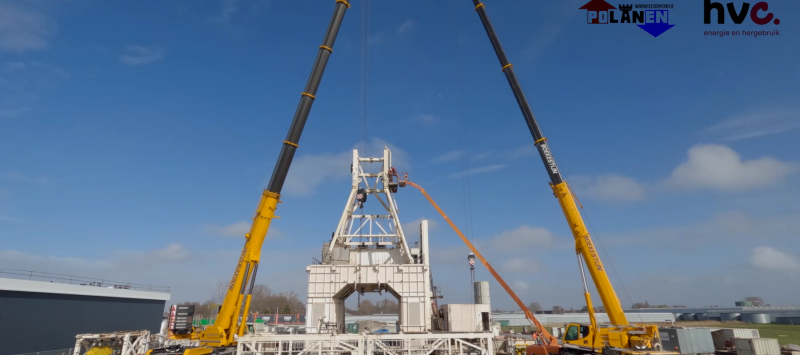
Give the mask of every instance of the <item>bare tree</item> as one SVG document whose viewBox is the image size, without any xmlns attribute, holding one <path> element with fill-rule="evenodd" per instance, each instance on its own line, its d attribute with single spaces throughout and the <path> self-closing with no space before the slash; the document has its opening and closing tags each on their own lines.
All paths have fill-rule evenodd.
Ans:
<svg viewBox="0 0 800 355">
<path fill-rule="evenodd" d="M 555 314 L 564 314 L 565 312 L 564 308 L 560 306 L 553 306 L 552 311 Z"/>
<path fill-rule="evenodd" d="M 215 287 L 212 291 L 211 296 L 211 301 L 218 304 L 222 304 L 225 298 L 226 294 L 228 290 L 229 283 L 226 281 L 219 281 Z"/>
<path fill-rule="evenodd" d="M 533 312 L 537 312 L 542 311 L 542 309 L 541 305 L 537 302 L 530 302 L 528 306 L 528 309 Z"/>
</svg>

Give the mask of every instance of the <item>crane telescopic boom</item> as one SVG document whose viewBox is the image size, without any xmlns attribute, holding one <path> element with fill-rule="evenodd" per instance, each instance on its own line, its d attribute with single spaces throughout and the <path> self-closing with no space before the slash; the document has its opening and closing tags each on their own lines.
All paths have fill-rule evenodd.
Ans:
<svg viewBox="0 0 800 355">
<path fill-rule="evenodd" d="M 567 182 L 563 179 L 560 171 L 537 122 L 528 102 L 515 75 L 513 66 L 508 60 L 502 48 L 486 13 L 484 4 L 477 0 L 472 1 L 487 33 L 517 102 L 521 110 L 526 123 L 533 137 L 535 145 L 550 177 L 550 185 L 559 203 L 566 218 L 576 243 L 575 247 L 577 252 L 583 257 L 593 281 L 612 324 L 619 325 L 625 325 L 629 324 L 624 312 L 597 252 L 581 216 Z M 588 301 L 588 290 L 584 293 Z"/>
<path fill-rule="evenodd" d="M 336 0 L 334 12 L 318 52 L 305 88 L 302 94 L 287 135 L 284 141 L 267 187 L 264 191 L 255 213 L 250 231 L 245 235 L 246 241 L 232 277 L 230 281 L 215 324 L 200 332 L 198 339 L 201 345 L 205 347 L 187 349 L 184 355 L 199 355 L 212 352 L 211 347 L 222 347 L 234 345 L 236 341 L 234 335 L 243 336 L 246 326 L 246 320 L 261 253 L 262 245 L 266 236 L 272 219 L 279 218 L 274 215 L 286 177 L 299 143 L 300 138 L 309 114 L 341 24 L 346 11 L 350 6 L 347 0 Z"/>
</svg>

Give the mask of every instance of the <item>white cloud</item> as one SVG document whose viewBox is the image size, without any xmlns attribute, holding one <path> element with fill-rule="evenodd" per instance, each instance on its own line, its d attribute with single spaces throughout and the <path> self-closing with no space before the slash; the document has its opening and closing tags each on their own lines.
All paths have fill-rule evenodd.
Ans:
<svg viewBox="0 0 800 355">
<path fill-rule="evenodd" d="M 0 117 L 7 118 L 16 118 L 29 111 L 31 106 L 37 102 L 41 94 L 56 87 L 71 76 L 66 71 L 56 66 L 34 61 L 6 63 L 0 71 Z"/>
<path fill-rule="evenodd" d="M 352 160 L 352 149 L 337 154 L 333 153 L 311 154 L 302 155 L 295 159 L 290 168 L 284 187 L 283 193 L 288 195 L 305 196 L 312 194 L 315 188 L 322 183 L 334 179 L 342 179 L 350 176 L 350 167 Z M 367 145 L 367 153 L 362 152 L 363 146 L 359 144 L 354 145 L 353 149 L 359 149 L 359 156 L 382 156 L 384 146 L 388 147 L 392 154 L 392 165 L 400 172 L 409 171 L 411 167 L 410 158 L 405 151 L 393 145 L 378 138 L 373 138 Z"/>
<path fill-rule="evenodd" d="M 708 144 L 704 145 L 696 145 L 688 150 L 688 160 L 674 169 L 671 175 L 666 181 L 668 185 L 680 188 L 706 188 L 723 191 L 742 191 L 777 185 L 797 170 L 797 164 L 792 162 L 785 162 L 769 157 L 743 161 L 738 153 L 725 145 Z"/>
<path fill-rule="evenodd" d="M 402 227 L 407 239 L 410 240 L 414 240 L 418 239 L 419 235 L 420 225 L 422 220 L 428 220 L 428 228 L 429 232 L 438 229 L 438 221 L 427 218 L 419 218 L 410 222 L 402 223 Z"/>
<path fill-rule="evenodd" d="M 45 49 L 49 44 L 48 38 L 52 36 L 56 31 L 56 22 L 50 17 L 38 12 L 13 5 L 9 3 L 0 3 L 0 51 L 15 52 L 22 52 Z"/>
<path fill-rule="evenodd" d="M 263 16 L 270 4 L 270 0 L 222 0 L 219 12 L 211 17 L 209 21 L 216 24 L 220 25 L 229 31 L 236 34 L 240 34 L 250 29 L 257 24 L 257 19 Z"/>
<path fill-rule="evenodd" d="M 440 121 L 439 117 L 436 116 L 431 114 L 420 114 L 414 117 L 416 121 L 426 125 L 433 125 L 439 122 Z"/>
<path fill-rule="evenodd" d="M 527 282 L 519 280 L 515 280 L 514 282 L 513 280 L 513 289 L 516 290 L 525 291 L 529 289 L 530 289 L 530 285 Z"/>
<path fill-rule="evenodd" d="M 413 31 L 414 27 L 414 23 L 412 20 L 408 20 L 403 23 L 397 28 L 397 33 L 398 35 L 402 35 L 406 33 L 410 33 Z"/>
<path fill-rule="evenodd" d="M 128 45 L 126 48 L 124 53 L 120 56 L 120 61 L 125 64 L 132 66 L 136 66 L 151 63 L 161 59 L 163 57 L 163 53 L 161 49 L 154 47 L 147 47 L 139 45 Z"/>
<path fill-rule="evenodd" d="M 509 259 L 502 263 L 502 267 L 505 271 L 512 272 L 517 272 L 522 273 L 529 272 L 533 272 L 537 271 L 541 269 L 541 265 L 540 265 L 530 257 L 526 257 L 522 258 L 515 258 Z"/>
<path fill-rule="evenodd" d="M 438 156 L 433 159 L 433 162 L 445 162 L 454 160 L 459 158 L 463 155 L 461 150 L 455 150 L 443 154 Z"/>
<path fill-rule="evenodd" d="M 24 220 L 19 218 L 9 216 L 1 215 L 0 216 L 0 221 L 15 222 L 19 223 L 23 223 L 27 221 Z"/>
<path fill-rule="evenodd" d="M 538 156 L 538 151 L 536 147 L 532 144 L 527 144 L 514 149 L 509 155 L 509 159 L 513 160 Z"/>
<path fill-rule="evenodd" d="M 472 156 L 472 159 L 476 161 L 480 161 L 485 159 L 492 155 L 493 152 L 491 151 L 487 151 L 479 153 L 478 153 Z"/>
<path fill-rule="evenodd" d="M 210 224 L 202 226 L 200 229 L 206 233 L 222 237 L 231 238 L 243 238 L 249 232 L 253 222 L 243 221 L 239 221 L 228 225 L 220 225 Z M 268 239 L 274 239 L 283 238 L 284 236 L 283 232 L 271 225 L 266 237 Z"/>
<path fill-rule="evenodd" d="M 467 175 L 472 176 L 476 175 L 490 172 L 502 169 L 506 167 L 506 164 L 493 164 L 495 165 L 481 166 L 482 167 L 469 168 L 466 172 Z M 460 178 L 463 176 L 462 172 L 458 172 L 450 175 L 449 178 Z"/>
<path fill-rule="evenodd" d="M 3 172 L 0 176 L 3 180 L 11 181 L 29 183 L 33 183 L 44 186 L 48 186 L 52 184 L 52 178 L 44 176 L 34 176 L 28 175 L 15 171 Z"/>
<path fill-rule="evenodd" d="M 249 232 L 252 224 L 245 221 L 240 221 L 227 225 L 206 225 L 201 228 L 208 233 L 209 233 L 224 237 L 242 237 Z"/>
<path fill-rule="evenodd" d="M 282 194 L 303 196 L 310 195 L 318 185 L 327 180 L 333 178 L 342 178 L 350 176 L 350 171 L 349 167 L 352 160 L 352 151 L 346 151 L 338 154 L 326 153 L 313 155 L 313 154 L 302 155 L 294 160 L 286 178 Z"/>
<path fill-rule="evenodd" d="M 779 110 L 774 109 L 757 112 L 753 112 L 731 118 L 701 131 L 703 133 L 724 136 L 723 141 L 735 141 L 744 139 L 755 138 L 773 134 L 776 134 L 800 128 L 800 110 L 785 109 Z"/>
<path fill-rule="evenodd" d="M 576 193 L 579 199 L 584 196 L 597 199 L 631 201 L 641 200 L 645 194 L 645 190 L 643 186 L 634 179 L 626 176 L 615 174 L 606 174 L 596 177 L 580 176 L 572 177 L 570 182 Z"/>
<path fill-rule="evenodd" d="M 502 233 L 491 238 L 491 245 L 493 248 L 506 249 L 510 247 L 521 249 L 533 248 L 548 247 L 553 245 L 554 239 L 552 232 L 542 227 L 532 227 L 527 225 L 523 225 L 515 229 L 504 231 Z"/>
<path fill-rule="evenodd" d="M 760 246 L 753 249 L 751 256 L 751 264 L 754 268 L 767 271 L 796 271 L 800 270 L 800 262 L 796 256 L 783 252 L 771 247 Z"/>
</svg>

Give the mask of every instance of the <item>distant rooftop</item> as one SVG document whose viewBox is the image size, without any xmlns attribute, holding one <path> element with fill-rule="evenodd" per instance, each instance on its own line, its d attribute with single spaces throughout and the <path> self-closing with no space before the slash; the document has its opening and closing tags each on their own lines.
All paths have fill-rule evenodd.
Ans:
<svg viewBox="0 0 800 355">
<path fill-rule="evenodd" d="M 170 288 L 167 286 L 163 286 L 115 281 L 104 279 L 63 274 L 14 269 L 0 268 L 0 278 L 34 281 L 74 285 L 79 286 L 103 288 L 153 292 L 170 294 Z"/>
</svg>

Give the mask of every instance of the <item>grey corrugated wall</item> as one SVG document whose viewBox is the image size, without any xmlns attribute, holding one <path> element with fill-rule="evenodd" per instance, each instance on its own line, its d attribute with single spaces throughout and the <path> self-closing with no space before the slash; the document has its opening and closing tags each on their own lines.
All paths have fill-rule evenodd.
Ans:
<svg viewBox="0 0 800 355">
<path fill-rule="evenodd" d="M 159 331 L 166 301 L 56 294 L 10 291 L 0 291 L 0 355 L 11 355 L 32 352 L 70 348 L 74 346 L 76 334 L 86 333 L 107 332 L 125 330 L 142 330 L 147 329 L 154 333 Z"/>
</svg>

